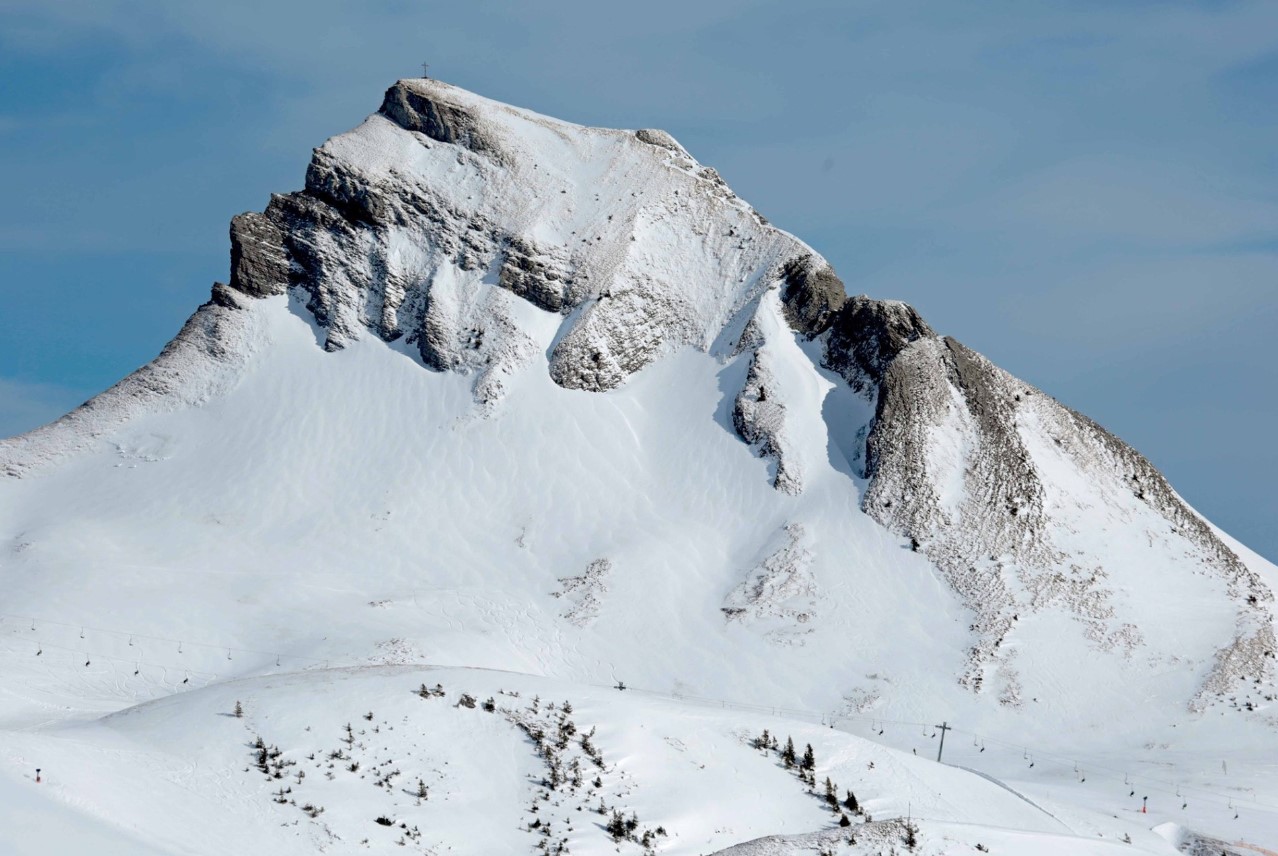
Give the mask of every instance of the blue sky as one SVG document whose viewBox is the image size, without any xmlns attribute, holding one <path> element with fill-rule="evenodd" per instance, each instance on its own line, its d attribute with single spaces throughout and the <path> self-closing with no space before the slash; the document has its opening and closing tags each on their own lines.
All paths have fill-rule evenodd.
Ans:
<svg viewBox="0 0 1278 856">
<path fill-rule="evenodd" d="M 375 110 L 385 86 L 431 62 L 434 75 L 495 98 L 589 125 L 666 128 L 770 219 L 808 241 L 832 261 L 852 291 L 908 300 L 934 325 L 1108 427 L 1149 456 L 1188 500 L 1228 531 L 1277 560 L 1278 377 L 1271 343 L 1278 325 L 1278 9 L 1274 2 L 825 2 L 467 3 L 232 0 L 201 4 L 136 0 L 0 0 L 0 282 L 0 436 L 49 420 L 153 357 L 227 269 L 227 222 L 234 213 L 264 207 L 271 192 L 298 189 L 311 148 Z"/>
</svg>

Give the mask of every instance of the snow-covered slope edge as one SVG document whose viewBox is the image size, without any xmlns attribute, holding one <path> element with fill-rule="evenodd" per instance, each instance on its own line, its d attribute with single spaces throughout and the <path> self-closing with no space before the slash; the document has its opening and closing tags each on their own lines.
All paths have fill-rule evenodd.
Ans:
<svg viewBox="0 0 1278 856">
<path fill-rule="evenodd" d="M 249 299 L 217 282 L 209 301 L 200 306 L 154 360 L 51 424 L 16 437 L 0 440 L 0 476 L 21 477 L 30 471 L 91 447 L 95 441 L 136 415 L 197 406 L 224 393 L 235 384 L 260 341 L 259 315 L 246 311 Z"/>
</svg>

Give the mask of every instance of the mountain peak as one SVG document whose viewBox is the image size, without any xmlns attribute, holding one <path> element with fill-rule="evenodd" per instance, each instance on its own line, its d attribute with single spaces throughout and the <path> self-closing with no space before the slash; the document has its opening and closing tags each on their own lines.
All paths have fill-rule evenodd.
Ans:
<svg viewBox="0 0 1278 856">
<path fill-rule="evenodd" d="M 588 128 L 494 102 L 438 81 L 405 79 L 388 89 L 378 112 L 315 150 L 302 188 L 231 220 L 231 275 L 154 362 L 50 427 L 0 444 L 0 472 L 26 479 L 53 463 L 104 448 L 132 448 L 141 425 L 189 413 L 194 436 L 230 412 L 249 425 L 296 415 L 273 413 L 281 398 L 300 413 L 324 412 L 323 428 L 290 424 L 224 441 L 246 460 L 295 444 L 360 460 L 370 504 L 403 477 L 404 461 L 426 461 L 451 499 L 398 534 L 402 551 L 488 538 L 491 526 L 564 528 L 564 546 L 544 555 L 492 554 L 551 592 L 568 578 L 583 601 L 570 610 L 575 621 L 604 609 L 605 589 L 630 574 L 680 587 L 691 572 L 710 615 L 729 614 L 731 625 L 696 623 L 698 637 L 727 641 L 739 626 L 756 625 L 769 646 L 857 632 L 819 616 L 817 592 L 874 591 L 885 616 L 912 609 L 891 581 L 912 573 L 911 595 L 940 580 L 951 625 L 969 628 L 959 643 L 938 629 L 926 644 L 950 657 L 953 679 L 973 698 L 1012 710 L 1061 690 L 1043 681 L 1058 653 L 1040 640 L 1054 628 L 1073 627 L 1070 650 L 1103 656 L 1113 666 L 1107 692 L 1126 685 L 1150 657 L 1194 664 L 1177 700 L 1200 710 L 1273 675 L 1273 597 L 1256 567 L 1180 499 L 1146 460 L 1107 432 L 928 325 L 908 304 L 848 293 L 829 263 L 800 240 L 772 225 L 664 131 Z M 891 621 L 870 620 L 888 667 L 894 646 L 912 644 Z M 625 622 L 599 630 L 599 646 L 639 670 L 620 634 Z M 475 466 L 513 474 L 474 496 L 462 485 Z M 662 551 L 686 540 L 705 564 L 692 572 Z M 283 486 L 303 477 L 263 460 L 261 467 Z M 552 562 L 597 569 L 580 578 L 547 571 Z M 1199 624 L 1192 641 L 1167 629 L 1162 619 Z M 414 414 L 396 421 L 362 420 L 351 410 Z M 266 416 L 252 388 L 277 383 Z M 362 363 L 376 366 L 354 386 L 344 376 Z M 1206 619 L 1181 591 L 1215 605 Z M 417 507 L 416 483 L 401 486 L 407 506 Z"/>
</svg>

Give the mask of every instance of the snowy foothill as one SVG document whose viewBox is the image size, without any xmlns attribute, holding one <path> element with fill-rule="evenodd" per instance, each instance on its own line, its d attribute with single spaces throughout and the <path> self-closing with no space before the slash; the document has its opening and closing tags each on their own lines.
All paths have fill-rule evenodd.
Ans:
<svg viewBox="0 0 1278 856">
<path fill-rule="evenodd" d="M 37 852 L 20 844 L 47 826 L 41 847 L 98 840 L 93 849 L 55 852 L 291 853 L 435 852 L 513 853 L 566 844 L 567 852 L 757 853 L 806 851 L 804 841 L 838 853 L 906 852 L 907 826 L 914 826 L 920 852 L 1078 853 L 1175 853 L 1174 847 L 1135 815 L 1116 817 L 1054 801 L 1040 803 L 979 775 L 919 758 L 822 725 L 772 715 L 691 705 L 608 687 L 585 686 L 505 672 L 408 666 L 366 666 L 237 679 L 163 697 L 95 719 L 3 735 L 3 749 L 11 763 L 45 763 L 43 783 L 6 781 L 14 825 L 5 827 L 6 852 Z M 608 829 L 615 813 L 636 825 L 617 838 Z M 802 765 L 806 746 L 812 750 L 811 784 Z M 787 741 L 798 748 L 790 767 L 784 759 Z M 838 799 L 826 798 L 828 778 Z M 778 745 L 761 745 L 765 731 Z"/>
</svg>

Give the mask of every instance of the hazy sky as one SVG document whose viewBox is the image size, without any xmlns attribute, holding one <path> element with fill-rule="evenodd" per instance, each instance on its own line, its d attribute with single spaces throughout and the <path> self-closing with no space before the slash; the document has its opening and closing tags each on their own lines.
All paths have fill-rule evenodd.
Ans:
<svg viewBox="0 0 1278 856">
<path fill-rule="evenodd" d="M 311 148 L 375 110 L 386 86 L 430 61 L 432 75 L 494 98 L 588 125 L 666 128 L 773 222 L 802 237 L 831 260 L 852 292 L 909 300 L 935 326 L 1111 429 L 1149 456 L 1189 501 L 1230 532 L 1277 560 L 1278 379 L 1271 341 L 1278 330 L 1278 2 L 1071 2 L 676 2 L 611 3 L 363 2 L 0 0 L 0 405 L 0 436 L 48 421 L 153 357 L 227 269 L 227 222 L 235 212 L 263 208 L 271 192 L 299 189 Z"/>
</svg>

